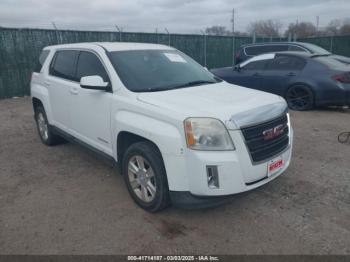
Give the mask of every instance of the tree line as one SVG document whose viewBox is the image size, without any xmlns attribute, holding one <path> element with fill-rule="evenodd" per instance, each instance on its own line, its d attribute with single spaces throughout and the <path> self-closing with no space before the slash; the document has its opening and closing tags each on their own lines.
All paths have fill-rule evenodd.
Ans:
<svg viewBox="0 0 350 262">
<path fill-rule="evenodd" d="M 310 22 L 302 21 L 301 22 L 297 21 L 294 23 L 290 23 L 287 28 L 283 32 L 283 25 L 280 21 L 270 19 L 266 20 L 260 20 L 252 22 L 247 26 L 246 31 L 235 31 L 234 34 L 236 36 L 250 36 L 255 35 L 259 37 L 294 37 L 301 38 L 319 36 L 327 36 L 346 35 L 350 35 L 350 18 L 345 19 L 335 19 L 330 21 L 326 27 L 319 28 L 314 24 Z M 206 28 L 205 32 L 209 35 L 233 35 L 232 31 L 228 30 L 225 26 L 213 26 Z"/>
</svg>

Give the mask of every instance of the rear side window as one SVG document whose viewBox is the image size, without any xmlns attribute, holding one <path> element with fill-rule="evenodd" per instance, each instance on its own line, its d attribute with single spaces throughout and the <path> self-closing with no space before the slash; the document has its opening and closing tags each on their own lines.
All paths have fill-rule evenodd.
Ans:
<svg viewBox="0 0 350 262">
<path fill-rule="evenodd" d="M 247 64 L 242 68 L 245 70 L 262 70 L 264 69 L 267 62 L 267 60 L 260 60 L 258 61 L 254 61 Z"/>
<path fill-rule="evenodd" d="M 51 75 L 63 78 L 74 81 L 76 81 L 75 73 L 77 57 L 78 57 L 79 51 L 69 50 L 64 50 L 62 51 L 57 51 L 50 68 L 50 75 Z"/>
<path fill-rule="evenodd" d="M 296 57 L 286 56 L 278 56 L 273 60 L 271 60 L 267 69 L 270 70 L 300 70 L 304 68 L 305 62 L 304 60 Z"/>
<path fill-rule="evenodd" d="M 78 60 L 77 69 L 77 80 L 80 81 L 81 77 L 88 76 L 97 75 L 102 77 L 105 82 L 110 82 L 109 78 L 106 71 L 99 58 L 94 54 L 90 52 L 82 51 L 79 56 Z"/>
<path fill-rule="evenodd" d="M 260 45 L 262 46 L 258 46 L 246 47 L 245 50 L 246 54 L 249 55 L 255 56 L 261 54 L 275 52 L 287 51 L 288 50 L 288 46 L 286 45 Z"/>
<path fill-rule="evenodd" d="M 306 50 L 300 47 L 294 45 L 290 45 L 288 50 L 291 51 L 306 52 Z"/>
<path fill-rule="evenodd" d="M 44 63 L 46 59 L 49 54 L 50 51 L 48 50 L 43 50 L 40 55 L 34 70 L 34 72 L 40 73 L 41 70 Z"/>
</svg>

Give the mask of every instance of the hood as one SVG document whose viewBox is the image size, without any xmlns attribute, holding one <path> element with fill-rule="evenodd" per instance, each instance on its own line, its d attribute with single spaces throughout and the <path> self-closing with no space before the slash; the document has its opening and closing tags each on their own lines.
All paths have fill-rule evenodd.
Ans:
<svg viewBox="0 0 350 262">
<path fill-rule="evenodd" d="M 230 129 L 235 129 L 252 124 L 269 120 L 280 115 L 287 110 L 287 105 L 283 98 L 273 94 L 233 85 L 223 81 L 222 83 L 204 85 L 165 91 L 142 93 L 138 94 L 138 100 L 151 105 L 180 114 L 184 119 L 188 117 L 210 117 L 220 119 Z"/>
</svg>

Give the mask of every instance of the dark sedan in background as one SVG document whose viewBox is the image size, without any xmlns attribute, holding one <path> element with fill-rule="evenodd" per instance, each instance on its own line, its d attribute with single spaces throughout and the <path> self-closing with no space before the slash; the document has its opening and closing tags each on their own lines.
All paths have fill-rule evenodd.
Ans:
<svg viewBox="0 0 350 262">
<path fill-rule="evenodd" d="M 212 69 L 211 72 L 220 78 L 230 83 L 279 95 L 285 98 L 290 108 L 294 110 L 309 110 L 316 106 L 320 106 L 339 105 L 339 106 L 350 105 L 350 65 L 341 62 L 330 58 L 325 55 L 315 54 L 311 54 L 304 52 L 280 52 L 256 56 L 234 67 Z"/>
<path fill-rule="evenodd" d="M 350 64 L 350 58 L 348 57 L 333 54 L 323 48 L 316 45 L 310 43 L 298 42 L 270 42 L 266 43 L 257 43 L 249 44 L 241 46 L 237 53 L 236 52 L 235 63 L 237 64 L 241 63 L 250 58 L 260 54 L 278 52 L 286 51 L 299 52 L 304 52 L 312 54 L 317 54 L 327 56 L 329 57 L 345 63 Z"/>
</svg>

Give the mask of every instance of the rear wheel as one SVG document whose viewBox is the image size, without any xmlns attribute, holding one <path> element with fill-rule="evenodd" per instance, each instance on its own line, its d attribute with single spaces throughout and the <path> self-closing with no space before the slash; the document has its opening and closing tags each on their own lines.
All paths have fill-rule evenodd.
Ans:
<svg viewBox="0 0 350 262">
<path fill-rule="evenodd" d="M 168 206 L 170 202 L 169 197 L 169 192 L 164 164 L 159 150 L 152 144 L 148 142 L 141 142 L 131 145 L 124 154 L 122 165 L 122 173 L 129 192 L 135 202 L 144 209 L 151 212 L 156 212 Z"/>
<path fill-rule="evenodd" d="M 63 139 L 52 132 L 52 128 L 49 124 L 47 118 L 46 113 L 43 107 L 39 106 L 35 108 L 35 118 L 37 125 L 38 132 L 41 140 L 43 143 L 50 146 L 58 144 L 64 141 Z"/>
<path fill-rule="evenodd" d="M 312 91 L 307 86 L 301 85 L 296 85 L 289 88 L 286 94 L 286 100 L 290 109 L 295 110 L 301 111 L 308 110 L 312 109 L 314 106 L 314 97 Z"/>
</svg>

